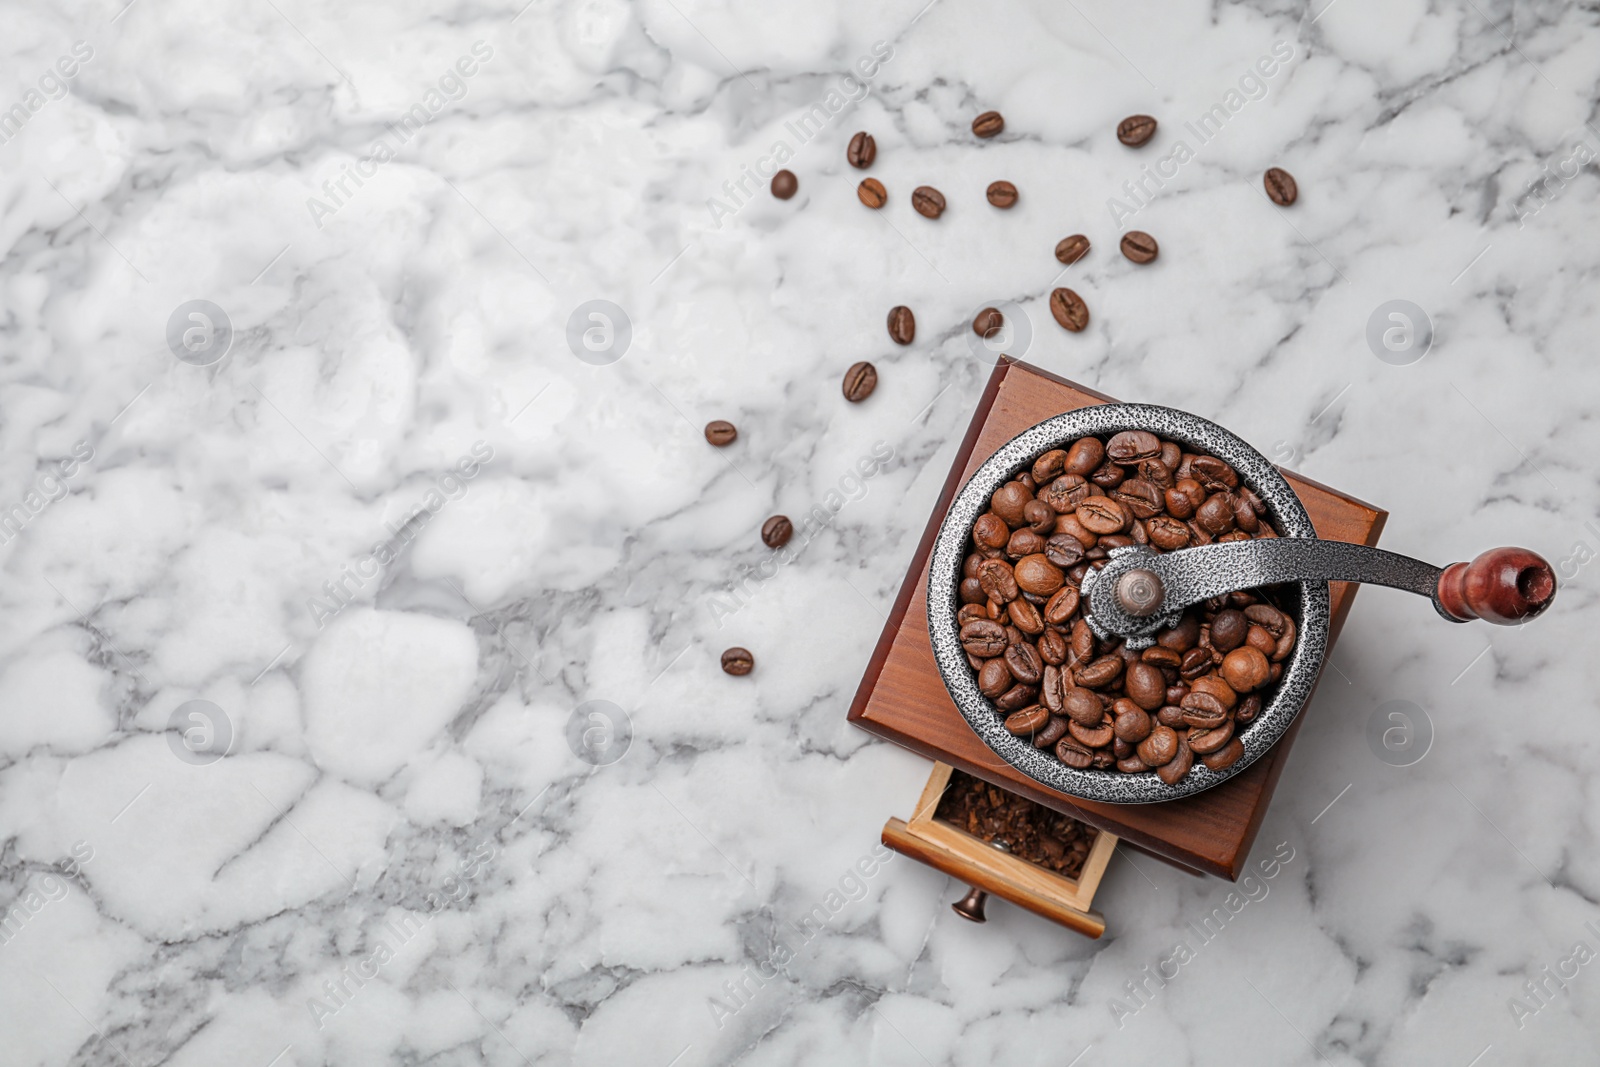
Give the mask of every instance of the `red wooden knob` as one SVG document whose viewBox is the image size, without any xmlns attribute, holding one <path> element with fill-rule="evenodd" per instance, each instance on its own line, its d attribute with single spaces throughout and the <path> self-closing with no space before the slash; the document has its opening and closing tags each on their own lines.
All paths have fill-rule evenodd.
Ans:
<svg viewBox="0 0 1600 1067">
<path fill-rule="evenodd" d="M 1463 621 L 1478 619 L 1498 625 L 1513 625 L 1538 616 L 1554 601 L 1556 579 L 1550 564 L 1536 553 L 1520 547 L 1502 547 L 1486 551 L 1469 563 L 1455 563 L 1445 568 L 1439 579 L 1437 591 L 1438 602 L 1450 616 Z"/>
</svg>

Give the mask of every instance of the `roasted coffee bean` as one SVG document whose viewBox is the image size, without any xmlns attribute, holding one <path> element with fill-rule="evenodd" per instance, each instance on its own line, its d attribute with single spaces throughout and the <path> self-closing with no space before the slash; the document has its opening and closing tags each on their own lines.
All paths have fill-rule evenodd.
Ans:
<svg viewBox="0 0 1600 1067">
<path fill-rule="evenodd" d="M 1143 460 L 1159 456 L 1161 448 L 1161 440 L 1154 435 L 1146 431 L 1121 431 L 1112 437 L 1106 446 L 1106 455 L 1113 462 L 1120 465 L 1135 465 Z"/>
<path fill-rule="evenodd" d="M 1224 770 L 1236 763 L 1244 754 L 1244 746 L 1240 739 L 1236 737 L 1219 751 L 1203 757 L 1202 761 L 1206 767 L 1214 771 Z"/>
<path fill-rule="evenodd" d="M 1142 231 L 1130 231 L 1121 238 L 1120 247 L 1125 257 L 1137 264 L 1146 264 L 1156 259 L 1159 253 L 1159 246 L 1152 236 Z"/>
<path fill-rule="evenodd" d="M 1041 681 L 1044 665 L 1034 644 L 1023 642 L 1010 645 L 1004 653 L 1006 665 L 1018 682 L 1036 686 Z"/>
<path fill-rule="evenodd" d="M 1124 699 L 1116 702 L 1115 709 L 1115 732 L 1117 737 L 1126 743 L 1136 745 L 1148 736 L 1154 725 L 1148 711 L 1132 701 Z"/>
<path fill-rule="evenodd" d="M 1289 617 L 1269 604 L 1252 604 L 1244 609 L 1244 614 L 1250 621 L 1263 627 L 1276 638 L 1281 637 L 1290 623 Z"/>
<path fill-rule="evenodd" d="M 999 560 L 989 560 L 979 567 L 979 581 L 986 594 L 993 600 L 1003 604 L 1008 603 L 1020 594 L 1011 565 Z"/>
<path fill-rule="evenodd" d="M 1222 460 L 1211 456 L 1196 457 L 1191 466 L 1193 476 L 1208 490 L 1235 489 L 1238 485 L 1238 476 L 1231 466 Z"/>
<path fill-rule="evenodd" d="M 1007 666 L 1003 657 L 996 657 L 987 660 L 979 672 L 978 685 L 980 691 L 984 696 L 992 699 L 1001 695 L 1014 684 L 1014 679 Z"/>
<path fill-rule="evenodd" d="M 1008 613 L 1012 623 L 1025 634 L 1040 635 L 1045 628 L 1045 624 L 1038 608 L 1027 600 L 1019 597 L 1008 604 Z M 1029 644 L 1021 647 L 1034 647 Z"/>
<path fill-rule="evenodd" d="M 996 707 L 1005 712 L 1011 712 L 1027 706 L 1036 702 L 1039 693 L 1037 686 L 1019 683 L 995 700 Z"/>
<path fill-rule="evenodd" d="M 1261 652 L 1263 656 L 1269 657 L 1276 651 L 1277 641 L 1263 626 L 1252 623 L 1248 629 L 1245 644 Z"/>
<path fill-rule="evenodd" d="M 1059 533 L 1048 538 L 1043 552 L 1049 561 L 1064 569 L 1072 567 L 1082 561 L 1084 550 L 1080 541 L 1069 534 Z"/>
<path fill-rule="evenodd" d="M 994 492 L 991 497 L 991 511 L 1012 526 L 1022 525 L 1024 521 L 1024 508 L 1027 502 L 1033 498 L 1033 494 L 1020 482 L 1014 480 L 1006 483 Z"/>
<path fill-rule="evenodd" d="M 1008 209 L 1014 205 L 1018 197 L 1018 193 L 1016 187 L 1008 181 L 1001 180 L 992 183 L 987 187 L 986 195 L 990 204 L 997 208 Z"/>
<path fill-rule="evenodd" d="M 1272 167 L 1265 172 L 1263 180 L 1266 191 L 1270 199 L 1279 206 L 1290 206 L 1296 202 L 1298 194 L 1297 184 L 1294 178 L 1286 171 L 1277 167 Z"/>
<path fill-rule="evenodd" d="M 1048 664 L 1058 665 L 1066 662 L 1068 654 L 1066 638 L 1056 629 L 1047 627 L 1039 637 L 1038 648 L 1042 659 Z"/>
<path fill-rule="evenodd" d="M 1092 749 L 1103 747 L 1111 744 L 1115 736 L 1113 727 L 1110 723 L 1102 721 L 1099 725 L 1092 727 L 1085 726 L 1073 720 L 1068 721 L 1068 733 L 1081 744 Z"/>
<path fill-rule="evenodd" d="M 877 178 L 868 177 L 859 184 L 857 190 L 858 200 L 864 205 L 874 210 L 882 208 L 887 203 L 887 189 Z"/>
<path fill-rule="evenodd" d="M 1098 486 L 1104 491 L 1108 491 L 1117 487 L 1126 477 L 1126 471 L 1118 465 L 1108 460 L 1089 475 L 1089 481 Z"/>
<path fill-rule="evenodd" d="M 1063 585 L 1047 601 L 1044 611 L 1045 622 L 1058 626 L 1067 624 L 1078 610 L 1080 598 L 1078 589 L 1069 585 Z"/>
<path fill-rule="evenodd" d="M 1047 486 L 1063 474 L 1067 454 L 1064 450 L 1054 449 L 1044 453 L 1033 462 L 1030 472 L 1039 486 Z"/>
<path fill-rule="evenodd" d="M 1122 675 L 1124 662 L 1120 655 L 1111 654 L 1100 657 L 1076 670 L 1075 679 L 1080 686 L 1092 689 L 1097 689 L 1110 684 Z"/>
<path fill-rule="evenodd" d="M 1043 538 L 1053 535 L 1057 512 L 1042 500 L 1034 499 L 1024 505 L 1023 518 L 1030 530 L 1041 536 L 1041 547 L 1035 551 L 1042 551 Z"/>
<path fill-rule="evenodd" d="M 1057 743 L 1055 750 L 1057 757 L 1061 762 L 1069 767 L 1080 770 L 1089 768 L 1093 762 L 1093 756 L 1089 749 L 1069 737 L 1061 740 Z"/>
<path fill-rule="evenodd" d="M 1251 722 L 1260 712 L 1263 703 L 1260 696 L 1253 694 L 1244 698 L 1235 710 L 1234 717 L 1236 723 L 1241 726 Z"/>
<path fill-rule="evenodd" d="M 1142 146 L 1152 138 L 1157 128 L 1157 119 L 1147 115 L 1134 115 L 1122 120 L 1117 127 L 1117 137 L 1122 144 L 1132 147 Z"/>
<path fill-rule="evenodd" d="M 1190 748 L 1198 755 L 1205 756 L 1217 751 L 1227 744 L 1233 736 L 1233 724 L 1225 720 L 1215 727 L 1190 729 L 1187 739 Z"/>
<path fill-rule="evenodd" d="M 928 186 L 920 186 L 913 190 L 912 199 L 913 208 L 920 214 L 930 219 L 936 219 L 940 217 L 945 209 L 946 203 L 944 196 L 935 188 Z"/>
<path fill-rule="evenodd" d="M 1243 497 L 1234 497 L 1234 523 L 1239 529 L 1252 534 L 1259 530 L 1259 519 L 1256 511 Z"/>
<path fill-rule="evenodd" d="M 961 628 L 959 635 L 962 646 L 968 654 L 984 658 L 989 658 L 1002 655 L 1007 647 L 1006 635 L 1003 626 L 991 620 L 982 620 L 969 623 Z"/>
<path fill-rule="evenodd" d="M 1209 496 L 1196 512 L 1195 521 L 1207 532 L 1215 536 L 1223 534 L 1233 529 L 1234 523 L 1233 501 L 1227 492 L 1218 492 Z"/>
<path fill-rule="evenodd" d="M 979 619 L 987 618 L 984 607 L 978 602 L 969 601 L 964 603 L 957 616 L 958 627 L 964 626 L 969 622 Z M 976 584 L 976 579 L 968 579 L 963 582 L 970 581 Z M 979 595 L 984 596 L 979 589 Z"/>
<path fill-rule="evenodd" d="M 1120 503 L 1137 519 L 1144 520 L 1151 519 L 1159 513 L 1163 506 L 1162 492 L 1156 486 L 1140 478 L 1130 478 L 1125 481 L 1109 495 Z"/>
<path fill-rule="evenodd" d="M 1116 760 L 1115 765 L 1120 773 L 1133 774 L 1140 773 L 1150 770 L 1150 766 L 1140 759 L 1136 752 L 1131 756 Z"/>
<path fill-rule="evenodd" d="M 1035 734 L 1033 741 L 1035 747 L 1042 749 L 1048 748 L 1054 745 L 1067 734 L 1068 720 L 1058 715 L 1051 715 L 1046 725 Z"/>
<path fill-rule="evenodd" d="M 902 305 L 893 307 L 888 315 L 887 322 L 889 335 L 894 342 L 903 345 L 910 345 L 915 340 L 915 317 L 910 308 Z"/>
<path fill-rule="evenodd" d="M 1029 527 L 1023 527 L 1012 533 L 1005 550 L 1006 555 L 1015 560 L 1019 560 L 1028 555 L 1042 552 L 1046 540 Z"/>
<path fill-rule="evenodd" d="M 1139 461 L 1137 468 L 1138 477 L 1149 482 L 1160 490 L 1171 488 L 1175 485 L 1175 479 L 1171 468 L 1164 463 L 1160 456 Z"/>
<path fill-rule="evenodd" d="M 1067 456 L 1064 467 L 1064 473 L 1085 478 L 1101 467 L 1105 459 L 1105 446 L 1098 438 L 1087 437 L 1077 440 L 1067 451 Z"/>
<path fill-rule="evenodd" d="M 1004 729 L 1016 736 L 1030 736 L 1047 724 L 1050 717 L 1049 711 L 1037 704 L 1012 713 L 1004 720 Z"/>
<path fill-rule="evenodd" d="M 1187 546 L 1190 540 L 1190 533 L 1187 525 L 1166 515 L 1157 515 L 1146 520 L 1145 529 L 1150 542 L 1163 551 L 1174 551 Z"/>
<path fill-rule="evenodd" d="M 753 668 L 753 656 L 749 651 L 741 647 L 732 647 L 725 650 L 721 656 L 721 666 L 723 671 L 730 675 L 740 676 L 749 674 Z"/>
<path fill-rule="evenodd" d="M 1166 690 L 1166 681 L 1159 668 L 1141 659 L 1127 665 L 1123 684 L 1129 699 L 1147 711 L 1157 710 L 1164 702 Z"/>
<path fill-rule="evenodd" d="M 1117 501 L 1109 497 L 1090 497 L 1077 507 L 1074 515 L 1086 529 L 1098 535 L 1114 534 L 1126 529 L 1131 519 L 1125 508 Z"/>
<path fill-rule="evenodd" d="M 714 420 L 706 424 L 704 431 L 705 439 L 711 444 L 717 447 L 725 447 L 733 443 L 737 437 L 737 429 L 732 423 L 725 420 Z"/>
<path fill-rule="evenodd" d="M 1184 487 L 1184 481 L 1179 481 L 1176 487 L 1164 490 L 1164 500 L 1167 512 L 1176 521 L 1186 520 L 1192 517 L 1197 505 L 1190 493 Z M 1200 489 L 1198 482 L 1189 479 L 1185 480 L 1199 489 L 1203 500 L 1203 489 Z"/>
<path fill-rule="evenodd" d="M 1157 722 L 1174 729 L 1187 728 L 1188 725 L 1184 719 L 1184 711 L 1179 705 L 1167 704 L 1157 711 L 1156 718 Z"/>
<path fill-rule="evenodd" d="M 798 188 L 798 181 L 796 177 L 791 171 L 785 169 L 777 172 L 771 180 L 770 189 L 773 196 L 782 200 L 788 200 L 795 194 Z"/>
<path fill-rule="evenodd" d="M 1014 569 L 1014 580 L 1021 589 L 1040 596 L 1051 596 L 1063 587 L 1064 579 L 1063 571 L 1042 554 L 1032 554 L 1019 559 Z"/>
<path fill-rule="evenodd" d="M 1209 673 L 1190 682 L 1192 695 L 1207 694 L 1216 698 L 1225 709 L 1231 709 L 1237 704 L 1237 694 L 1220 675 Z"/>
<path fill-rule="evenodd" d="M 1089 321 L 1089 311 L 1085 302 L 1073 289 L 1062 287 L 1053 290 L 1048 301 L 1051 313 L 1060 326 L 1071 332 L 1080 332 L 1085 329 Z"/>
<path fill-rule="evenodd" d="M 1083 258 L 1090 250 L 1091 245 L 1089 240 L 1085 235 L 1075 234 L 1062 239 L 1055 248 L 1055 256 L 1063 264 L 1070 265 Z"/>
<path fill-rule="evenodd" d="M 1211 649 L 1197 647 L 1185 652 L 1180 669 L 1181 676 L 1187 680 L 1193 680 L 1205 674 L 1211 667 Z"/>
<path fill-rule="evenodd" d="M 1086 663 L 1093 657 L 1095 649 L 1095 637 L 1086 620 L 1080 617 L 1073 623 L 1069 637 L 1070 663 Z"/>
<path fill-rule="evenodd" d="M 1039 498 L 1060 514 L 1074 511 L 1089 495 L 1089 484 L 1082 476 L 1074 474 L 1062 474 L 1046 484 L 1039 494 Z"/>
<path fill-rule="evenodd" d="M 792 538 L 793 526 L 787 516 L 775 515 L 765 521 L 761 529 L 761 537 L 766 546 L 773 549 L 781 548 Z"/>
<path fill-rule="evenodd" d="M 877 386 L 877 373 L 875 367 L 869 362 L 861 361 L 852 365 L 845 374 L 842 385 L 843 394 L 848 401 L 858 403 L 868 398 Z"/>
<path fill-rule="evenodd" d="M 850 165 L 858 169 L 865 169 L 871 166 L 875 160 L 876 154 L 876 148 L 875 139 L 868 132 L 862 131 L 854 134 L 849 143 L 847 150 L 847 160 Z"/>
<path fill-rule="evenodd" d="M 1227 709 L 1212 695 L 1200 692 L 1192 692 L 1182 700 L 1182 717 L 1185 724 L 1200 728 L 1213 728 L 1227 720 Z"/>
<path fill-rule="evenodd" d="M 964 578 L 977 578 L 978 570 L 986 557 L 975 552 L 966 556 L 963 562 L 962 574 Z"/>
<path fill-rule="evenodd" d="M 1225 653 L 1237 648 L 1244 642 L 1249 623 L 1244 613 L 1232 608 L 1217 612 L 1210 625 L 1210 641 L 1213 648 Z"/>
<path fill-rule="evenodd" d="M 1141 658 L 1144 662 L 1161 669 L 1175 670 L 1181 665 L 1182 654 L 1173 649 L 1158 644 L 1147 648 L 1141 652 Z"/>
<path fill-rule="evenodd" d="M 1093 727 L 1099 724 L 1105 713 L 1105 707 L 1095 693 L 1088 689 L 1080 686 L 1068 686 L 1064 691 L 1062 712 L 1080 724 Z"/>
<path fill-rule="evenodd" d="M 974 540 L 978 545 L 996 549 L 1002 548 L 1009 540 L 1010 532 L 1005 522 L 998 516 L 991 513 L 984 513 L 975 523 L 973 532 Z"/>
<path fill-rule="evenodd" d="M 1041 700 L 1054 714 L 1065 714 L 1065 698 L 1070 686 L 1065 673 L 1058 665 L 1047 663 L 1041 673 Z"/>
<path fill-rule="evenodd" d="M 1200 633 L 1200 621 L 1192 614 L 1185 614 L 1176 626 L 1161 630 L 1157 636 L 1157 644 L 1183 654 L 1194 648 L 1198 642 Z"/>
<path fill-rule="evenodd" d="M 960 598 L 963 604 L 967 606 L 977 606 L 983 604 L 987 599 L 987 595 L 982 589 L 981 584 L 976 578 L 962 579 L 959 590 Z"/>
<path fill-rule="evenodd" d="M 1001 331 L 1004 321 L 1002 313 L 995 308 L 989 307 L 981 310 L 975 317 L 972 323 L 972 329 L 979 337 L 986 338 L 993 336 Z"/>
<path fill-rule="evenodd" d="M 986 139 L 994 137 L 1004 130 L 1004 121 L 1002 115 L 997 111 L 987 111 L 977 116 L 972 123 L 972 130 L 976 136 Z"/>
<path fill-rule="evenodd" d="M 1246 646 L 1237 648 L 1227 654 L 1221 666 L 1222 676 L 1232 689 L 1240 693 L 1252 691 L 1266 684 L 1270 676 L 1270 664 L 1266 656 L 1254 648 Z"/>
<path fill-rule="evenodd" d="M 1148 736 L 1136 746 L 1136 754 L 1147 766 L 1156 767 L 1166 764 L 1177 755 L 1178 745 L 1178 735 L 1170 728 L 1159 724 L 1152 728 Z"/>
<path fill-rule="evenodd" d="M 1035 493 L 1037 489 L 1037 483 L 1032 479 L 1031 472 L 1024 471 L 1017 474 L 1014 480 L 1022 484 L 1028 489 L 1030 493 Z"/>
<path fill-rule="evenodd" d="M 1193 753 L 1185 738 L 1180 737 L 1177 752 L 1173 759 L 1156 769 L 1157 776 L 1167 785 L 1176 785 L 1187 775 L 1193 765 Z"/>
</svg>

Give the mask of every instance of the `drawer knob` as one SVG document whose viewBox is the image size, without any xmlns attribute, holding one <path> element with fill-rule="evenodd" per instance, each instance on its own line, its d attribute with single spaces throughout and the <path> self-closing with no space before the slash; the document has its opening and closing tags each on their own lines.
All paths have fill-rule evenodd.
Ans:
<svg viewBox="0 0 1600 1067">
<path fill-rule="evenodd" d="M 977 923 L 986 923 L 985 907 L 989 895 L 987 891 L 970 886 L 965 896 L 951 905 L 954 912 L 967 920 Z M 1002 840 L 991 841 L 992 847 L 1001 852 L 1010 852 L 1008 844 Z"/>
</svg>

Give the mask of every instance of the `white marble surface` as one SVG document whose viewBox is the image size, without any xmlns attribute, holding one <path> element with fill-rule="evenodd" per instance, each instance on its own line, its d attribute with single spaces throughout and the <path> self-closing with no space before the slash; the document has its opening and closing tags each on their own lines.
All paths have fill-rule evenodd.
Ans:
<svg viewBox="0 0 1600 1067">
<path fill-rule="evenodd" d="M 1596 167 L 1600 35 L 1592 9 L 1553 3 L 1062 3 L 718 4 L 691 0 L 451 5 L 11 1 L 5 8 L 0 85 L 0 354 L 0 904 L 0 1063 L 13 1065 L 704 1064 L 1540 1064 L 1590 1062 L 1600 1017 L 1600 820 L 1596 568 L 1578 560 L 1600 548 Z M 1252 863 L 1288 855 L 1209 944 L 1191 932 L 1231 888 L 1144 859 L 1115 858 L 1099 894 L 1109 933 L 1093 943 L 998 902 L 982 928 L 949 912 L 960 887 L 909 860 L 872 858 L 882 822 L 908 813 L 928 763 L 845 724 L 845 711 L 986 376 L 966 343 L 971 312 L 993 299 L 1017 300 L 1032 322 L 1027 360 L 1120 397 L 1183 406 L 1229 425 L 1277 460 L 1391 510 L 1385 545 L 1443 563 L 1510 541 L 1564 561 L 1561 601 L 1526 630 L 1448 627 L 1398 592 L 1361 594 L 1262 829 Z M 1363 339 L 1371 312 L 1393 298 L 1426 308 L 1437 339 L 1420 363 L 1390 366 Z M 1130 223 L 1162 242 L 1153 267 L 1123 261 L 1109 199 L 1178 149 L 1191 153 Z M 168 351 L 167 319 L 193 298 L 222 307 L 235 332 L 225 358 L 200 367 Z M 610 366 L 580 362 L 565 341 L 569 315 L 592 298 L 625 308 L 632 343 Z M 1423 708 L 1435 737 L 1420 763 L 1387 766 L 1364 738 L 1369 720 L 1390 699 Z M 591 768 L 565 740 L 573 709 L 599 699 L 624 709 L 632 744 L 617 762 Z M 858 205 L 842 149 L 859 128 L 874 132 L 892 204 L 878 216 Z M 766 515 L 837 511 L 771 576 L 755 532 Z M 793 201 L 727 193 L 782 140 L 801 184 Z M 1053 283 L 1075 286 L 1094 313 L 1087 333 L 1063 333 L 1042 304 Z M 205 700 L 229 754 L 208 763 L 203 729 L 182 748 L 171 716 Z M 861 357 L 876 361 L 882 384 L 860 407 L 841 401 L 840 374 Z M 1299 177 L 1301 202 L 1286 212 L 1263 199 L 1259 174 L 1276 162 Z M 1115 122 L 1138 110 L 1162 119 L 1157 141 L 1136 153 L 1114 141 Z M 1140 1003 L 1125 990 L 1182 943 L 1191 955 Z M 898 302 L 920 316 L 915 346 L 889 345 L 883 317 Z M 1062 282 L 1050 249 L 1075 230 L 1096 247 Z M 928 182 L 952 204 L 936 224 L 909 211 L 909 188 Z M 734 643 L 755 651 L 755 674 L 725 678 L 717 654 Z M 707 447 L 699 427 L 723 416 L 742 430 L 726 453 Z M 990 106 L 1005 113 L 1006 134 L 980 144 L 967 124 Z M 1217 104 L 1228 121 L 1203 145 L 1184 128 Z M 820 102 L 829 122 L 806 144 L 787 127 Z M 1000 176 L 1022 189 L 1007 215 L 982 200 Z M 1276 45 L 1287 63 L 1228 97 Z M 882 42 L 869 84 L 843 81 Z"/>
</svg>

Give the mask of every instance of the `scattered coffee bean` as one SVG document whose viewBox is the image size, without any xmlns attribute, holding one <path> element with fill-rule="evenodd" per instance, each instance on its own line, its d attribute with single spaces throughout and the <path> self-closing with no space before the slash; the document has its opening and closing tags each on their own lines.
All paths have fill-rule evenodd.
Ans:
<svg viewBox="0 0 1600 1067">
<path fill-rule="evenodd" d="M 737 437 L 737 429 L 732 423 L 725 420 L 713 420 L 705 426 L 704 433 L 706 440 L 711 444 L 718 447 L 725 447 L 734 442 Z"/>
<path fill-rule="evenodd" d="M 768 548 L 777 549 L 783 547 L 792 538 L 793 526 L 788 517 L 781 515 L 774 515 L 765 521 L 761 530 L 761 538 Z"/>
<path fill-rule="evenodd" d="M 740 647 L 733 647 L 724 651 L 721 656 L 721 667 L 724 672 L 731 675 L 741 676 L 749 674 L 753 668 L 753 655 L 747 650 Z"/>
<path fill-rule="evenodd" d="M 1062 263 L 1068 265 L 1072 264 L 1083 258 L 1090 251 L 1090 241 L 1085 235 L 1075 234 L 1062 239 L 1055 248 L 1055 256 Z"/>
<path fill-rule="evenodd" d="M 878 376 L 874 366 L 869 362 L 861 361 L 852 365 L 845 374 L 842 385 L 843 394 L 848 401 L 858 403 L 868 398 L 876 388 Z"/>
<path fill-rule="evenodd" d="M 889 334 L 892 340 L 901 345 L 908 345 L 914 342 L 915 336 L 915 318 L 913 312 L 907 307 L 902 305 L 893 307 L 888 315 L 887 321 Z"/>
<path fill-rule="evenodd" d="M 1263 181 L 1268 196 L 1278 206 L 1290 206 L 1296 202 L 1298 193 L 1296 181 L 1288 172 L 1280 168 L 1272 167 L 1265 172 Z"/>
<path fill-rule="evenodd" d="M 938 190 L 929 186 L 919 186 L 912 193 L 912 205 L 919 214 L 931 219 L 936 219 L 941 216 L 946 206 L 945 198 Z"/>
<path fill-rule="evenodd" d="M 1117 127 L 1117 136 L 1120 142 L 1127 146 L 1134 147 L 1142 146 L 1152 138 L 1157 128 L 1157 119 L 1147 115 L 1133 115 L 1122 120 Z"/>
<path fill-rule="evenodd" d="M 798 188 L 798 180 L 791 170 L 784 169 L 776 173 L 771 180 L 770 187 L 773 196 L 782 200 L 790 199 L 796 192 Z"/>
<path fill-rule="evenodd" d="M 1004 121 L 1002 115 L 997 111 L 989 111 L 981 114 L 973 120 L 972 129 L 976 136 L 986 139 L 994 137 L 1004 130 Z"/>
<path fill-rule="evenodd" d="M 1072 332 L 1080 332 L 1085 329 L 1089 321 L 1089 311 L 1083 299 L 1072 289 L 1062 287 L 1053 290 L 1050 297 L 1049 304 L 1052 315 L 1061 327 Z"/>
<path fill-rule="evenodd" d="M 882 208 L 887 200 L 887 192 L 882 183 L 875 178 L 868 177 L 859 184 L 857 192 L 859 201 L 869 208 L 876 209 Z"/>
<path fill-rule="evenodd" d="M 1264 507 L 1228 464 L 1142 430 L 1127 430 L 1103 438 L 1088 436 L 1040 455 L 994 492 L 972 529 L 973 550 L 962 566 L 960 638 L 983 693 L 1035 746 L 1074 768 L 1121 773 L 1155 772 L 1168 786 L 1180 783 L 1197 761 L 1216 771 L 1232 766 L 1244 752 L 1239 736 L 1260 714 L 1294 647 L 1294 618 L 1271 602 L 1277 590 L 1241 591 L 1190 607 L 1144 650 L 1128 650 L 1120 640 L 1098 641 L 1088 624 L 1080 584 L 1090 569 L 1104 565 L 1109 549 L 1139 543 L 1158 553 L 1220 538 L 1244 539 L 1278 536 Z M 1249 507 L 1255 530 L 1238 521 L 1242 504 Z"/>
<path fill-rule="evenodd" d="M 1155 239 L 1143 231 L 1130 231 L 1121 238 L 1120 247 L 1125 257 L 1138 264 L 1146 264 L 1156 259 L 1159 253 L 1159 247 Z"/>
<path fill-rule="evenodd" d="M 1008 209 L 1014 205 L 1018 196 L 1017 188 L 1011 183 L 1003 180 L 991 183 L 988 187 L 986 193 L 989 203 L 997 208 Z"/>
<path fill-rule="evenodd" d="M 972 329 L 980 337 L 987 338 L 997 333 L 1003 326 L 1003 314 L 998 310 L 992 307 L 982 309 L 973 320 Z"/>
<path fill-rule="evenodd" d="M 861 169 L 869 168 L 874 162 L 876 155 L 876 147 L 874 138 L 864 131 L 855 133 L 847 147 L 847 159 L 851 166 Z"/>
</svg>

